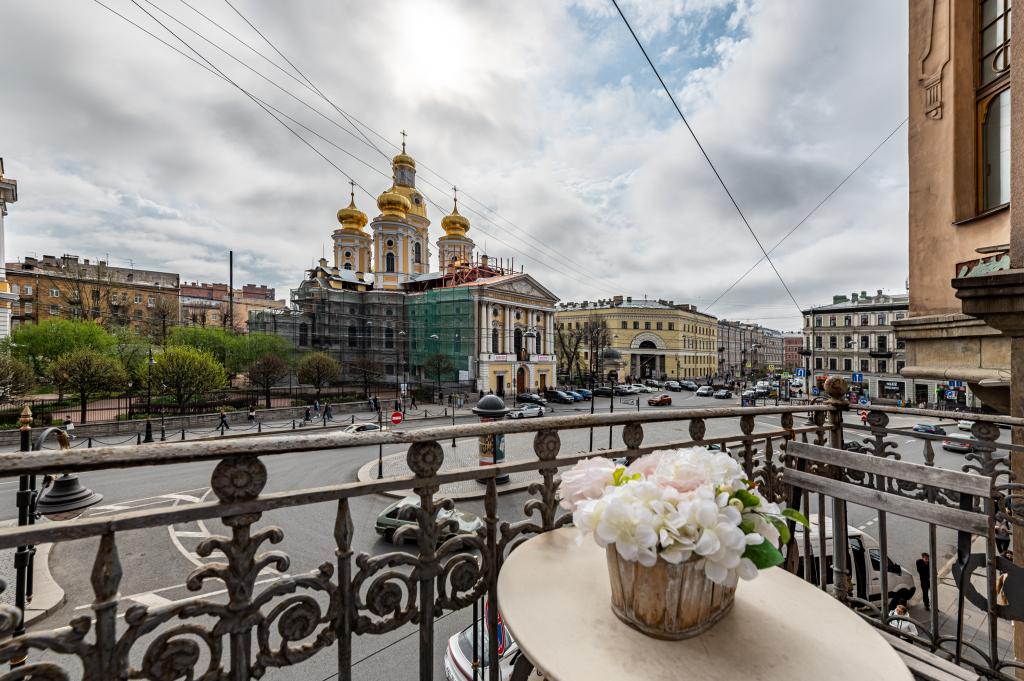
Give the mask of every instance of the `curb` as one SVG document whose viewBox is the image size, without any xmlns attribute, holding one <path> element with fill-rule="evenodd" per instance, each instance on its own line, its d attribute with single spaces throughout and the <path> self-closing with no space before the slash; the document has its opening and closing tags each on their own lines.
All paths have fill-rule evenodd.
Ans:
<svg viewBox="0 0 1024 681">
<path fill-rule="evenodd" d="M 34 558 L 33 583 L 33 599 L 27 606 L 25 610 L 25 627 L 30 626 L 44 619 L 58 610 L 65 604 L 66 600 L 65 592 L 52 577 L 49 568 L 49 559 L 53 543 L 49 543 L 36 546 L 36 554 Z"/>
<path fill-rule="evenodd" d="M 378 465 L 378 460 L 372 460 L 362 466 L 357 473 L 357 481 L 366 482 L 377 480 L 375 470 Z M 441 495 L 454 501 L 483 499 L 486 493 L 486 486 L 482 485 L 479 491 L 454 493 Z M 501 486 L 498 490 L 498 494 L 502 494 L 524 490 L 534 483 L 543 480 L 539 477 L 535 480 L 527 481 Z M 383 495 L 396 498 L 402 498 L 416 495 L 412 489 L 401 490 L 378 492 Z M 406 453 L 398 453 L 383 457 L 384 461 L 399 458 L 405 459 Z"/>
</svg>

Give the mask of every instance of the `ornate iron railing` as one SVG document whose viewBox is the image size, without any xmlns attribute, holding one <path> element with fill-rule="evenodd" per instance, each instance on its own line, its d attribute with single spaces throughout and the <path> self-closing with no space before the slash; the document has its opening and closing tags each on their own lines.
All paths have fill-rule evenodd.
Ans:
<svg viewBox="0 0 1024 681">
<path fill-rule="evenodd" d="M 351 679 L 353 635 L 383 634 L 409 624 L 419 630 L 419 679 L 435 679 L 435 657 L 442 648 L 434 638 L 434 620 L 445 612 L 465 608 L 495 594 L 498 575 L 506 555 L 528 537 L 569 524 L 572 517 L 557 505 L 558 470 L 596 453 L 562 455 L 559 431 L 620 426 L 624 448 L 597 451 L 598 456 L 634 458 L 667 447 L 717 444 L 731 451 L 769 500 L 790 503 L 792 490 L 781 483 L 786 443 L 797 437 L 817 443 L 842 443 L 842 403 L 811 406 L 674 410 L 572 416 L 360 434 L 318 433 L 227 442 L 202 441 L 0 455 L 0 478 L 217 460 L 210 482 L 216 501 L 0 530 L 0 549 L 90 537 L 101 538 L 90 576 L 94 594 L 92 614 L 74 618 L 66 628 L 22 634 L 0 643 L 0 663 L 25 663 L 0 677 L 0 681 L 71 678 L 58 663 L 31 659 L 32 650 L 76 657 L 85 679 L 211 679 L 239 681 L 261 677 L 272 668 L 298 665 L 334 645 L 339 679 Z M 204 580 L 221 579 L 228 589 L 226 604 L 202 597 L 158 606 L 132 605 L 124 614 L 126 627 L 120 634 L 115 627 L 122 574 L 117 545 L 118 533 L 215 518 L 231 529 L 230 535 L 205 538 L 195 551 L 203 558 L 220 549 L 226 559 L 199 567 L 187 577 L 188 589 L 201 590 Z M 268 472 L 261 458 L 295 452 L 407 443 L 410 475 L 263 495 Z M 274 550 L 258 553 L 265 543 L 280 544 L 285 538 L 279 527 L 251 528 L 265 511 L 322 503 L 335 503 L 334 556 L 311 572 L 278 578 L 259 591 L 256 578 L 266 566 L 284 573 L 291 562 L 287 554 Z M 404 508 L 400 516 L 415 523 L 397 530 L 395 540 L 412 539 L 418 546 L 418 555 L 396 552 L 373 556 L 353 551 L 354 526 L 349 504 L 352 498 L 413 488 L 421 504 Z M 441 472 L 444 453 L 438 442 L 448 438 L 533 432 L 535 460 Z M 452 509 L 453 501 L 435 496 L 442 485 L 486 477 L 484 527 L 473 534 L 438 542 L 454 521 L 437 515 L 439 509 Z M 530 486 L 523 521 L 501 522 L 495 477 L 535 470 L 540 478 Z M 880 407 L 869 415 L 870 456 L 892 456 L 884 412 L 939 416 L 930 412 Z M 687 420 L 689 440 L 653 444 L 644 442 L 644 424 Z M 739 418 L 740 433 L 707 438 L 707 420 Z M 980 474 L 1007 477 L 1006 459 L 988 454 L 978 460 Z M 0 636 L 17 629 L 21 612 L 0 605 Z M 486 679 L 499 681 L 497 638 L 490 636 Z M 779 417 L 779 428 L 755 433 L 755 415 Z M 794 426 L 794 412 L 813 414 L 813 425 Z M 937 504 L 956 501 L 936 490 L 922 491 Z M 885 492 L 904 495 L 923 493 L 895 483 Z M 917 638 L 934 650 L 945 643 L 937 635 Z M 1000 503 L 999 517 L 1012 517 L 1009 493 Z M 992 657 L 982 661 L 984 669 L 998 671 L 1006 665 Z M 487 609 L 488 629 L 497 630 L 497 607 Z M 982 423 L 1018 420 L 978 416 Z M 985 437 L 995 450 L 1008 448 Z M 213 626 L 201 625 L 200 618 L 213 618 Z M 841 588 L 837 596 L 851 600 Z"/>
</svg>

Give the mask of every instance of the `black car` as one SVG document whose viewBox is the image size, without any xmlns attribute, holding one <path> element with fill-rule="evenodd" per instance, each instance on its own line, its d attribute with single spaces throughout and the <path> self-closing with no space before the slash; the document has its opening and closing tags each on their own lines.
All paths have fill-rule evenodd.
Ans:
<svg viewBox="0 0 1024 681">
<path fill-rule="evenodd" d="M 596 397 L 612 397 L 613 393 L 613 389 L 610 387 L 596 387 L 593 391 L 593 395 Z"/>
<path fill-rule="evenodd" d="M 556 402 L 568 404 L 574 403 L 575 401 L 573 397 L 561 391 L 555 390 L 545 390 L 544 397 L 550 402 Z"/>
<path fill-rule="evenodd" d="M 689 381 L 684 381 L 680 383 L 684 390 L 691 391 L 696 391 L 698 388 L 697 384 Z"/>
<path fill-rule="evenodd" d="M 516 402 L 523 403 L 536 404 L 541 406 L 545 406 L 548 404 L 548 400 L 538 395 L 527 393 L 517 395 Z"/>
<path fill-rule="evenodd" d="M 721 399 L 731 399 L 733 396 L 732 392 L 728 390 L 718 390 L 713 396 L 714 398 Z"/>
</svg>

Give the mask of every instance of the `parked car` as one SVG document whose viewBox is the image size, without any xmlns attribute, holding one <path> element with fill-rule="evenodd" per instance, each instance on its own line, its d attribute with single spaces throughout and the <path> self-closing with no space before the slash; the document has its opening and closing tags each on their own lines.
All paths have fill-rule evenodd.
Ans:
<svg viewBox="0 0 1024 681">
<path fill-rule="evenodd" d="M 731 391 L 723 389 L 718 391 L 714 393 L 713 397 L 719 399 L 730 399 L 734 396 Z"/>
<path fill-rule="evenodd" d="M 969 453 L 974 451 L 974 445 L 977 441 L 975 438 L 956 435 L 952 435 L 942 441 L 942 449 L 960 453 Z"/>
<path fill-rule="evenodd" d="M 630 386 L 624 384 L 622 385 L 615 386 L 614 391 L 614 395 L 619 396 L 631 395 L 635 393 Z"/>
<path fill-rule="evenodd" d="M 546 412 L 545 407 L 532 403 L 526 403 L 512 410 L 507 414 L 507 418 L 516 419 L 543 416 Z"/>
<path fill-rule="evenodd" d="M 853 589 L 850 594 L 868 601 L 881 602 L 881 551 L 878 544 L 871 536 L 851 526 L 846 529 L 853 563 L 850 573 Z M 911 571 L 888 558 L 887 570 L 888 597 L 907 604 L 917 590 Z M 808 519 L 811 526 L 811 553 L 814 558 L 811 562 L 812 582 L 820 584 L 819 573 L 820 567 L 818 538 L 819 534 L 817 514 L 812 514 Z M 831 519 L 826 519 L 825 550 L 827 573 L 827 591 L 833 593 L 832 569 L 833 547 Z M 797 548 L 802 558 L 804 548 L 803 533 L 806 529 L 798 524 L 793 534 Z M 804 560 L 799 560 L 797 576 L 804 578 Z M 789 547 L 783 547 L 784 554 Z"/>
<path fill-rule="evenodd" d="M 584 400 L 591 400 L 593 397 L 593 391 L 583 388 L 578 388 L 574 390 L 582 395 Z"/>
<path fill-rule="evenodd" d="M 849 451 L 858 452 L 866 451 L 867 449 L 864 445 L 858 442 L 854 441 L 849 441 L 845 443 L 844 449 Z"/>
<path fill-rule="evenodd" d="M 801 388 L 803 387 L 803 383 L 802 379 L 796 378 L 795 378 L 791 380 L 790 384 L 792 388 Z"/>
<path fill-rule="evenodd" d="M 682 386 L 678 382 L 674 381 L 668 381 L 665 386 L 667 390 L 674 391 L 678 392 L 682 390 Z"/>
<path fill-rule="evenodd" d="M 647 379 L 643 381 L 643 385 L 648 386 L 652 388 L 661 388 L 661 383 L 654 379 Z"/>
<path fill-rule="evenodd" d="M 560 390 L 549 390 L 551 389 L 545 391 L 544 398 L 551 402 L 555 402 L 569 404 L 575 402 L 574 398 Z"/>
<path fill-rule="evenodd" d="M 387 540 L 392 540 L 396 531 L 400 528 L 407 525 L 416 525 L 418 521 L 399 517 L 401 509 L 410 506 L 418 506 L 420 502 L 419 496 L 408 496 L 386 507 L 377 518 L 375 525 L 375 531 Z M 451 510 L 439 509 L 436 518 L 440 521 L 452 519 L 456 520 L 458 524 L 457 528 L 447 527 L 439 537 L 439 541 L 443 542 L 457 535 L 466 535 L 471 534 L 483 527 L 483 521 L 474 514 L 453 509 Z"/>
<path fill-rule="evenodd" d="M 695 391 L 699 389 L 696 383 L 689 381 L 685 381 L 681 382 L 683 389 L 690 391 Z"/>
<path fill-rule="evenodd" d="M 645 385 L 641 384 L 633 384 L 630 386 L 634 391 L 636 393 L 652 393 L 653 389 Z"/>
<path fill-rule="evenodd" d="M 612 397 L 614 392 L 612 387 L 606 387 L 602 386 L 594 389 L 593 394 L 594 397 Z"/>
<path fill-rule="evenodd" d="M 959 430 L 970 431 L 975 422 L 968 420 L 957 420 L 957 426 Z"/>
<path fill-rule="evenodd" d="M 474 644 L 476 636 L 482 634 L 480 642 L 475 646 L 481 657 L 478 669 L 487 670 L 489 662 L 489 633 L 486 616 L 481 616 L 480 620 L 467 626 L 464 630 L 450 637 L 444 656 L 445 675 L 446 681 L 474 681 L 474 670 L 472 662 L 474 658 Z M 507 626 L 500 626 L 499 630 L 503 635 L 504 641 L 498 646 L 499 654 L 499 678 L 503 681 L 511 679 L 516 664 L 522 655 Z M 484 612 L 490 604 L 485 603 Z M 482 674 L 477 678 L 483 678 Z"/>
<path fill-rule="evenodd" d="M 743 392 L 740 399 L 747 400 L 753 400 L 758 397 L 757 393 L 753 390 L 748 390 Z"/>
<path fill-rule="evenodd" d="M 912 431 L 938 435 L 946 435 L 946 431 L 942 428 L 938 426 L 927 424 L 918 424 L 913 427 Z"/>
<path fill-rule="evenodd" d="M 534 404 L 542 406 L 545 406 L 549 403 L 546 399 L 538 395 L 527 393 L 519 395 L 515 398 L 516 402 L 526 404 Z"/>
<path fill-rule="evenodd" d="M 671 396 L 667 394 L 660 394 L 662 395 L 653 396 L 648 398 L 647 402 L 649 406 L 671 405 L 672 401 Z"/>
<path fill-rule="evenodd" d="M 581 393 L 573 390 L 563 390 L 562 392 L 569 396 L 575 402 L 583 401 L 583 397 Z"/>
<path fill-rule="evenodd" d="M 345 427 L 342 431 L 344 433 L 357 433 L 382 430 L 381 426 L 375 423 L 356 423 Z"/>
<path fill-rule="evenodd" d="M 696 396 L 705 397 L 712 397 L 714 393 L 713 387 L 709 386 L 702 386 L 696 390 Z"/>
</svg>

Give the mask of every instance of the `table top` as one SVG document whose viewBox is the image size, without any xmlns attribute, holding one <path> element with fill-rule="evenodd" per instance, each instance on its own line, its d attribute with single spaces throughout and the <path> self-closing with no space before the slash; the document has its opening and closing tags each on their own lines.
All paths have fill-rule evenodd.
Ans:
<svg viewBox="0 0 1024 681">
<path fill-rule="evenodd" d="M 733 681 L 737 679 L 801 681 L 841 680 L 912 681 L 912 675 L 894 649 L 860 616 L 816 587 L 779 568 L 763 570 L 756 580 L 739 583 L 732 611 L 706 633 L 681 641 L 665 641 L 648 637 L 620 621 L 612 611 L 606 553 L 588 536 L 580 547 L 575 544 L 578 529 L 570 527 L 536 536 L 513 550 L 499 573 L 497 596 L 503 620 L 522 651 L 550 681 L 585 679 L 589 681 L 637 679 L 647 681 L 670 680 Z"/>
</svg>

